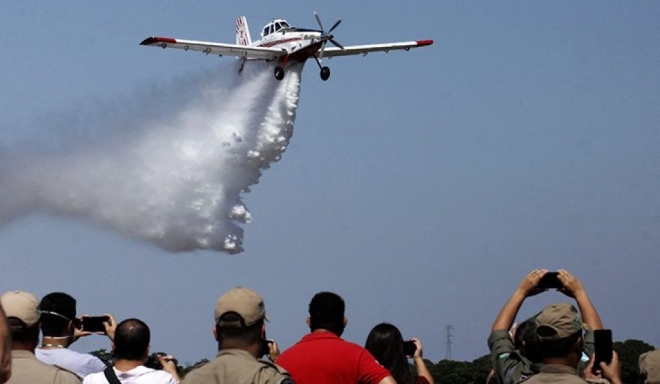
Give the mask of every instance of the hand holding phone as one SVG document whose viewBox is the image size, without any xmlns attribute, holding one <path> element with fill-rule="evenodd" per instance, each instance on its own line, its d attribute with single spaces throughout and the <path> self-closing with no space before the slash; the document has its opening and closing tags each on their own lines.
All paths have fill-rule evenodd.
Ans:
<svg viewBox="0 0 660 384">
<path fill-rule="evenodd" d="M 564 287 L 558 277 L 559 273 L 557 272 L 547 272 L 540 280 L 538 284 L 538 289 L 558 289 Z"/>
<path fill-rule="evenodd" d="M 597 371 L 601 370 L 600 363 L 604 362 L 609 365 L 612 361 L 613 354 L 612 335 L 611 330 L 607 329 L 602 329 L 600 330 L 594 330 L 594 343 L 595 347 L 594 362 L 592 370 L 593 374 Z"/>
<path fill-rule="evenodd" d="M 104 323 L 109 321 L 109 316 L 85 316 L 81 318 L 82 324 L 82 332 L 102 333 L 105 335 L 106 331 Z"/>
<path fill-rule="evenodd" d="M 413 357 L 417 349 L 417 347 L 415 343 L 411 340 L 407 341 L 403 341 L 403 349 L 406 356 Z"/>
</svg>

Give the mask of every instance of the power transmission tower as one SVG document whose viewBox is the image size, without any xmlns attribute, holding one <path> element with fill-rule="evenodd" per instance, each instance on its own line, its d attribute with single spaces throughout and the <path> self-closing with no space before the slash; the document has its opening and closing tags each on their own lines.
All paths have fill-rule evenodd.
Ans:
<svg viewBox="0 0 660 384">
<path fill-rule="evenodd" d="M 446 343 L 446 348 L 445 359 L 447 360 L 451 360 L 452 358 L 451 345 L 452 347 L 452 337 L 454 337 L 455 336 L 451 333 L 453 329 L 453 325 L 446 325 L 445 328 L 446 338 L 445 345 Z"/>
</svg>

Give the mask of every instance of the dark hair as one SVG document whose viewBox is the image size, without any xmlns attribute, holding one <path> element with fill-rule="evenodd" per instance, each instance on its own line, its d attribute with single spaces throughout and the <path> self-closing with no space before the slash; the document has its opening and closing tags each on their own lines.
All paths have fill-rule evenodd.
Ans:
<svg viewBox="0 0 660 384">
<path fill-rule="evenodd" d="M 540 363 L 542 360 L 538 346 L 535 317 L 533 317 L 521 323 L 517 326 L 514 336 L 514 346 L 527 358 L 534 363 Z"/>
<path fill-rule="evenodd" d="M 582 335 L 582 331 L 581 330 L 571 335 L 557 340 L 545 341 L 539 342 L 539 347 L 540 355 L 544 358 L 559 358 L 568 356 L 573 351 L 575 344 Z M 549 331 L 556 333 L 551 327 L 541 326 L 537 330 L 537 334 L 540 336 L 550 336 Z"/>
<path fill-rule="evenodd" d="M 115 332 L 114 345 L 115 347 L 114 352 L 116 359 L 135 360 L 143 360 L 146 356 L 146 352 L 150 343 L 150 331 L 148 326 L 142 321 L 138 319 L 133 318 L 122 321 L 118 324 Z"/>
<path fill-rule="evenodd" d="M 343 299 L 337 294 L 330 292 L 318 292 L 312 299 L 309 305 L 310 325 L 311 330 L 322 329 L 326 329 L 338 335 L 343 334 L 344 324 L 345 303 Z"/>
<path fill-rule="evenodd" d="M 38 345 L 39 339 L 39 323 L 34 324 L 31 326 L 26 326 L 23 321 L 16 317 L 7 317 L 7 325 L 10 330 L 11 338 L 11 342 L 31 344 L 35 346 Z"/>
<path fill-rule="evenodd" d="M 76 300 L 71 296 L 65 293 L 59 292 L 54 292 L 43 297 L 39 305 L 39 310 L 42 311 L 41 322 L 41 329 L 44 336 L 54 336 L 56 337 L 67 336 L 69 332 L 67 328 L 70 321 L 74 320 L 76 316 Z M 59 316 L 51 313 L 62 315 Z"/>
<path fill-rule="evenodd" d="M 415 382 L 408 363 L 403 347 L 403 338 L 398 328 L 391 324 L 387 323 L 382 323 L 375 326 L 370 332 L 365 343 L 365 347 L 376 359 L 379 363 L 389 370 L 398 384 L 412 384 Z"/>
<path fill-rule="evenodd" d="M 261 330 L 264 323 L 263 318 L 255 323 L 249 326 L 234 327 L 228 326 L 222 326 L 216 325 L 216 331 L 218 339 L 218 345 L 219 349 L 233 347 L 245 347 L 256 344 L 261 342 Z M 222 319 L 226 321 L 241 321 L 243 324 L 242 318 L 236 313 L 231 312 L 222 316 Z"/>
</svg>

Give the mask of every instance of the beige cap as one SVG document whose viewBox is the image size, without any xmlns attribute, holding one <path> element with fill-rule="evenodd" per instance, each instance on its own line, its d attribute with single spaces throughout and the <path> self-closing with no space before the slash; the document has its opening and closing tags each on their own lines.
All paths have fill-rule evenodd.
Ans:
<svg viewBox="0 0 660 384">
<path fill-rule="evenodd" d="M 7 318 L 14 317 L 20 320 L 28 327 L 29 327 L 37 323 L 40 319 L 40 311 L 38 310 L 39 300 L 33 295 L 23 291 L 10 291 L 3 294 L 0 300 L 6 316 Z"/>
<path fill-rule="evenodd" d="M 218 300 L 216 304 L 214 317 L 217 325 L 224 327 L 237 327 L 253 325 L 262 319 L 268 320 L 265 313 L 265 306 L 262 297 L 254 291 L 239 286 L 223 294 Z M 220 318 L 224 315 L 232 311 L 242 317 L 244 324 L 239 321 L 227 321 Z"/>
<path fill-rule="evenodd" d="M 640 355 L 638 362 L 639 362 L 639 370 L 644 379 L 644 384 L 656 384 L 660 383 L 660 350 L 654 350 Z"/>
<path fill-rule="evenodd" d="M 566 303 L 558 303 L 547 305 L 536 318 L 537 334 L 539 342 L 551 341 L 565 338 L 573 335 L 582 330 L 582 321 L 577 309 L 573 305 Z"/>
</svg>

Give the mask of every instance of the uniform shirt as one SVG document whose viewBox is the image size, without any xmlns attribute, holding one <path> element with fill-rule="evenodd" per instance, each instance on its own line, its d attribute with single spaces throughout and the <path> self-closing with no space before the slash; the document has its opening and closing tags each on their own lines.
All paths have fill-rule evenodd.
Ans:
<svg viewBox="0 0 660 384">
<path fill-rule="evenodd" d="M 92 373 L 101 372 L 107 367 L 99 358 L 90 354 L 82 353 L 65 348 L 49 349 L 36 348 L 35 353 L 37 359 L 47 364 L 59 366 L 75 373 L 82 378 Z"/>
<path fill-rule="evenodd" d="M 488 340 L 488 345 L 491 353 L 490 356 L 492 366 L 498 381 L 501 384 L 515 384 L 539 372 L 543 363 L 534 363 L 517 349 L 516 350 L 508 330 L 492 330 Z"/>
<path fill-rule="evenodd" d="M 121 383 L 140 384 L 177 384 L 177 382 L 171 374 L 162 370 L 156 370 L 142 366 L 138 366 L 128 371 L 122 372 L 113 367 L 114 372 Z M 97 372 L 84 377 L 83 384 L 108 384 L 108 380 L 105 376 L 104 372 Z"/>
<path fill-rule="evenodd" d="M 222 349 L 214 360 L 203 365 L 187 374 L 181 384 L 204 384 L 208 383 L 225 384 L 295 384 L 287 372 L 276 365 L 257 359 L 247 351 L 236 349 Z"/>
<path fill-rule="evenodd" d="M 576 369 L 565 365 L 545 364 L 541 369 L 540 373 L 537 374 L 524 381 L 525 384 L 544 384 L 548 383 L 563 384 L 584 384 L 588 382 L 579 377 Z"/>
<path fill-rule="evenodd" d="M 12 350 L 12 371 L 11 378 L 5 384 L 81 384 L 81 379 L 73 373 L 58 367 L 46 364 L 38 360 L 32 352 L 20 350 Z"/>
<path fill-rule="evenodd" d="M 538 373 L 542 367 L 542 363 L 536 363 L 527 358 L 520 350 L 516 349 L 507 330 L 492 330 L 487 342 L 491 353 L 490 357 L 492 366 L 499 383 L 504 384 L 516 384 Z M 583 353 L 578 368 L 578 372 L 582 371 L 588 363 L 595 350 L 594 341 L 594 331 L 588 328 L 584 333 L 583 338 Z"/>
<path fill-rule="evenodd" d="M 330 332 L 314 332 L 305 336 L 297 343 L 286 351 L 277 359 L 277 363 L 290 372 L 297 384 L 376 384 L 391 375 L 389 371 L 379 364 L 373 356 L 364 348 L 356 344 L 348 342 Z"/>
</svg>

